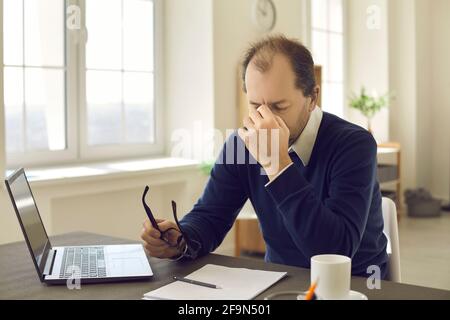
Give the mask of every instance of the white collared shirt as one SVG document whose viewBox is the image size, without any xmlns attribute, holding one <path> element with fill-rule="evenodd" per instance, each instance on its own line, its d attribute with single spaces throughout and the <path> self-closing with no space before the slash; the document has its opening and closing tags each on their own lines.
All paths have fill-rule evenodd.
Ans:
<svg viewBox="0 0 450 320">
<path fill-rule="evenodd" d="M 311 115 L 304 129 L 300 135 L 294 143 L 290 147 L 288 152 L 294 152 L 298 155 L 302 162 L 304 166 L 308 166 L 317 136 L 322 119 L 323 115 L 321 108 L 316 106 L 314 110 L 311 113 Z M 279 176 L 288 168 L 294 163 L 291 163 L 282 170 L 270 181 L 265 185 L 266 187 Z"/>
</svg>

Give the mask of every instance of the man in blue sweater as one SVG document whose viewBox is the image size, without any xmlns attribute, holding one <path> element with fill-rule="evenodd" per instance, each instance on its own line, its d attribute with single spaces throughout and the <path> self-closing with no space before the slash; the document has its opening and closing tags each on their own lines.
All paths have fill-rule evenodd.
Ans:
<svg viewBox="0 0 450 320">
<path fill-rule="evenodd" d="M 242 206 L 249 198 L 257 214 L 266 246 L 266 261 L 309 268 L 311 256 L 319 254 L 341 254 L 352 258 L 352 275 L 367 275 L 368 266 L 378 265 L 383 279 L 386 274 L 387 255 L 386 251 L 387 239 L 383 233 L 383 221 L 381 209 L 381 195 L 377 178 L 376 144 L 371 134 L 364 129 L 323 111 L 316 106 L 320 89 L 316 84 L 314 74 L 314 63 L 310 52 L 299 42 L 280 36 L 273 36 L 256 43 L 247 51 L 243 64 L 244 89 L 249 103 L 249 115 L 244 120 L 243 127 L 228 139 L 213 169 L 203 194 L 191 211 L 179 222 L 185 239 L 176 246 L 169 246 L 170 239 L 161 240 L 161 233 L 146 220 L 141 236 L 146 250 L 150 255 L 161 258 L 194 257 L 210 253 L 218 247 L 231 228 Z M 168 220 L 158 220 L 160 230 L 171 230 L 171 237 L 179 238 L 179 226 Z"/>
</svg>

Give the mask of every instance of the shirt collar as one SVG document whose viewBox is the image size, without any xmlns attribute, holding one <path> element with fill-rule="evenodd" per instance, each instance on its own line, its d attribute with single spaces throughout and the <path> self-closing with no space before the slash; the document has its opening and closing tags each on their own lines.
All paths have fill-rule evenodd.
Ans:
<svg viewBox="0 0 450 320">
<path fill-rule="evenodd" d="M 320 107 L 316 107 L 311 113 L 310 117 L 304 129 L 300 135 L 294 143 L 290 147 L 289 151 L 294 151 L 298 155 L 302 162 L 304 166 L 308 166 L 312 152 L 317 136 L 320 125 L 323 117 L 323 113 Z"/>
</svg>

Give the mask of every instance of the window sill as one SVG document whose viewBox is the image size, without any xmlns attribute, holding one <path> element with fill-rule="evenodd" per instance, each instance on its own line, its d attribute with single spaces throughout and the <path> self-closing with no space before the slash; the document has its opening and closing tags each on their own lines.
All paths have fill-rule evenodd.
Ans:
<svg viewBox="0 0 450 320">
<path fill-rule="evenodd" d="M 110 179 L 137 176 L 142 174 L 148 175 L 166 173 L 177 171 L 195 170 L 198 169 L 199 162 L 195 160 L 167 157 L 169 158 L 159 158 L 121 161 L 81 164 L 69 166 L 62 166 L 46 168 L 35 168 L 26 170 L 27 177 L 31 184 L 36 185 L 45 185 L 75 182 L 84 182 L 102 179 Z M 6 171 L 7 177 L 13 171 Z"/>
</svg>

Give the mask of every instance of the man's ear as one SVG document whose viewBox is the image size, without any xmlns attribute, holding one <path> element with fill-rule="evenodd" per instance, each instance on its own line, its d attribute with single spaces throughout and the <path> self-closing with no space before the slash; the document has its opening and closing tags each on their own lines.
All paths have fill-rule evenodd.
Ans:
<svg viewBox="0 0 450 320">
<path fill-rule="evenodd" d="M 319 99 L 318 99 L 320 95 L 320 86 L 318 85 L 316 85 L 313 90 L 313 92 L 311 96 L 312 99 L 310 104 L 309 109 L 310 112 L 315 108 L 317 104 Z"/>
</svg>

